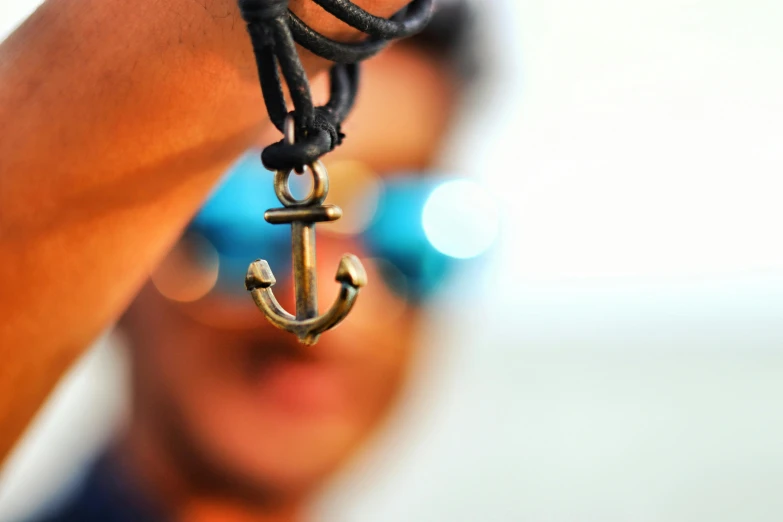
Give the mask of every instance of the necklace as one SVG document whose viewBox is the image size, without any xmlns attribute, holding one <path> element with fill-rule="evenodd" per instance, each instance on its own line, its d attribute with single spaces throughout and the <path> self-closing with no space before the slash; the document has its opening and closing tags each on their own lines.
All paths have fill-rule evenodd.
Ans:
<svg viewBox="0 0 783 522">
<path fill-rule="evenodd" d="M 391 40 L 412 35 L 424 28 L 433 13 L 433 0 L 415 0 L 390 19 L 374 17 L 348 0 L 313 0 L 333 16 L 368 35 L 368 39 L 359 43 L 344 43 L 332 40 L 314 31 L 288 9 L 288 0 L 238 0 L 253 46 L 264 100 L 271 120 L 284 136 L 283 140 L 266 148 L 261 155 L 265 167 L 276 172 L 274 178 L 275 192 L 283 207 L 266 211 L 265 218 L 271 225 L 290 224 L 292 232 L 293 270 L 297 313 L 292 314 L 283 309 L 275 297 L 272 288 L 277 282 L 267 261 L 258 260 L 251 264 L 244 283 L 258 307 L 273 325 L 296 335 L 303 344 L 314 345 L 323 333 L 337 326 L 350 312 L 355 304 L 360 290 L 367 282 L 366 272 L 358 258 L 350 253 L 342 257 L 335 280 L 342 285 L 338 298 L 326 313 L 319 315 L 317 295 L 315 240 L 315 223 L 339 220 L 343 213 L 339 207 L 325 204 L 329 188 L 328 172 L 319 159 L 341 144 L 344 137 L 340 126 L 353 107 L 359 85 L 359 62 L 379 52 Z M 330 72 L 330 99 L 324 107 L 314 107 L 308 80 L 294 43 L 335 63 Z M 313 176 L 313 189 L 307 198 L 297 199 L 291 194 L 288 183 L 291 173 L 304 174 L 307 170 Z M 280 72 L 285 79 L 295 110 L 289 113 L 285 100 Z"/>
</svg>

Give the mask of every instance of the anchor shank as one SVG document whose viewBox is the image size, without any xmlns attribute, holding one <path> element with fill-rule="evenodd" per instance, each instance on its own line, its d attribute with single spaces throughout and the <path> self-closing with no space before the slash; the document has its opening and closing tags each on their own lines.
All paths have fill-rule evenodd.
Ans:
<svg viewBox="0 0 783 522">
<path fill-rule="evenodd" d="M 315 224 L 310 222 L 295 221 L 291 223 L 292 229 L 293 267 L 296 301 L 296 320 L 312 319 L 318 316 L 315 239 Z"/>
</svg>

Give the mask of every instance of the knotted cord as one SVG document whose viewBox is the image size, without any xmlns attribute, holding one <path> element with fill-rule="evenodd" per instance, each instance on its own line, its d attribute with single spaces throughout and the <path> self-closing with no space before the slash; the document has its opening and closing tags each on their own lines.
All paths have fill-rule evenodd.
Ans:
<svg viewBox="0 0 783 522">
<path fill-rule="evenodd" d="M 369 36 L 366 40 L 358 43 L 346 43 L 335 41 L 315 31 L 288 9 L 288 0 L 238 0 L 241 13 L 247 25 L 255 55 L 263 96 L 271 120 L 282 133 L 288 112 L 282 82 L 284 78 L 293 103 L 296 139 L 293 145 L 283 140 L 266 148 L 262 155 L 263 164 L 270 170 L 301 170 L 303 166 L 313 163 L 342 143 L 344 136 L 341 125 L 353 107 L 359 86 L 359 62 L 376 54 L 391 40 L 412 35 L 424 28 L 433 14 L 433 0 L 414 0 L 390 19 L 373 16 L 348 0 L 312 0 L 325 10 L 343 22 Z M 325 106 L 314 107 L 307 76 L 297 53 L 295 43 L 316 54 L 335 63 L 330 72 L 330 98 Z"/>
</svg>

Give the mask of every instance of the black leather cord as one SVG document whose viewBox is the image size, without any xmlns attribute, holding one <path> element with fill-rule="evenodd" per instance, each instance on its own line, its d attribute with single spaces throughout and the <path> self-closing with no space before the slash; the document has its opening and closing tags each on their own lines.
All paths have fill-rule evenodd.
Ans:
<svg viewBox="0 0 783 522">
<path fill-rule="evenodd" d="M 404 9 L 390 20 L 373 16 L 348 0 L 313 0 L 319 5 L 334 16 L 351 26 L 377 39 L 390 40 L 410 36 L 422 30 L 432 15 L 432 0 L 414 0 Z"/>
<path fill-rule="evenodd" d="M 297 43 L 315 54 L 334 62 L 341 63 L 355 63 L 370 58 L 382 50 L 389 43 L 383 40 L 369 39 L 363 42 L 351 44 L 332 40 L 314 31 L 294 14 L 289 12 L 289 25 Z"/>
<path fill-rule="evenodd" d="M 341 144 L 344 138 L 340 126 L 354 105 L 359 83 L 359 62 L 377 53 L 392 39 L 409 36 L 423 29 L 432 16 L 434 0 L 415 0 L 389 20 L 371 15 L 348 0 L 313 0 L 340 20 L 370 36 L 368 40 L 359 43 L 347 44 L 330 39 L 314 31 L 288 9 L 288 0 L 238 0 L 242 15 L 247 24 L 255 55 L 264 99 L 270 119 L 282 133 L 288 111 L 278 68 L 286 82 L 293 102 L 296 131 L 296 144 L 290 145 L 282 141 L 266 148 L 262 155 L 263 165 L 272 170 L 300 170 Z M 336 63 L 330 73 L 331 89 L 329 102 L 324 107 L 314 107 L 307 77 L 296 50 L 295 42 L 314 53 Z"/>
</svg>

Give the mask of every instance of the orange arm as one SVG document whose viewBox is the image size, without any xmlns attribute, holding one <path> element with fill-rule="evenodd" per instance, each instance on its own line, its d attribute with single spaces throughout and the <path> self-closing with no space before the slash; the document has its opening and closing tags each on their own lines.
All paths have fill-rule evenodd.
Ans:
<svg viewBox="0 0 783 522">
<path fill-rule="evenodd" d="M 249 40 L 234 0 L 75 0 L 47 2 L 0 47 L 0 322 L 0 456 L 2 460 L 64 371 L 127 306 L 152 268 L 167 251 L 229 163 L 256 140 L 266 118 Z M 335 38 L 351 39 L 358 35 L 307 0 L 292 0 L 292 8 L 313 27 Z M 388 16 L 405 4 L 405 0 L 364 0 L 356 3 L 380 16 Z M 312 76 L 328 64 L 309 55 L 304 64 Z"/>
</svg>

